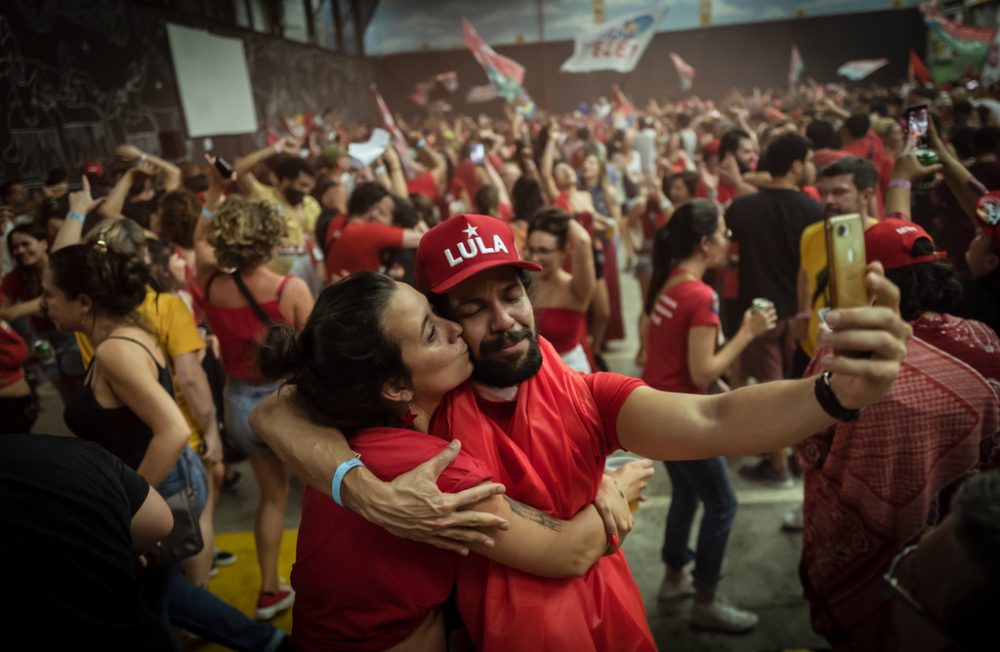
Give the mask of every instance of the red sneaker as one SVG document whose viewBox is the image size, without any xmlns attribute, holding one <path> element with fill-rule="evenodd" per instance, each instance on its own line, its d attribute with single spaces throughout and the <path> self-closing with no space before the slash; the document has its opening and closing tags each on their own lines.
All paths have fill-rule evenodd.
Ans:
<svg viewBox="0 0 1000 652">
<path fill-rule="evenodd" d="M 281 589 L 276 592 L 261 592 L 257 603 L 256 614 L 259 619 L 271 619 L 279 613 L 289 608 L 293 605 L 295 596 L 294 591 L 290 589 Z"/>
</svg>

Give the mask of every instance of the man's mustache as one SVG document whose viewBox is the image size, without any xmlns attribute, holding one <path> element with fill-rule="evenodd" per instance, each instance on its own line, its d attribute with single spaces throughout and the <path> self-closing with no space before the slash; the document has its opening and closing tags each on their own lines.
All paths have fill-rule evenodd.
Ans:
<svg viewBox="0 0 1000 652">
<path fill-rule="evenodd" d="M 500 350 L 518 343 L 523 340 L 528 339 L 531 335 L 531 331 L 526 328 L 516 330 L 511 330 L 505 331 L 494 338 L 483 341 L 480 346 L 480 356 L 487 356 Z"/>
</svg>

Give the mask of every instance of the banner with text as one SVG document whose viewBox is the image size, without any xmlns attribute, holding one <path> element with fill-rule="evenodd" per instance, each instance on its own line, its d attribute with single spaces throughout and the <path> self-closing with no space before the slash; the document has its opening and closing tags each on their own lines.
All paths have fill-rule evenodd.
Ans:
<svg viewBox="0 0 1000 652">
<path fill-rule="evenodd" d="M 656 31 L 660 21 L 666 10 L 666 6 L 662 8 L 635 14 L 599 25 L 586 28 L 576 37 L 573 55 L 562 64 L 561 71 L 578 73 L 602 70 L 611 70 L 624 73 L 630 72 L 634 69 Z"/>
</svg>

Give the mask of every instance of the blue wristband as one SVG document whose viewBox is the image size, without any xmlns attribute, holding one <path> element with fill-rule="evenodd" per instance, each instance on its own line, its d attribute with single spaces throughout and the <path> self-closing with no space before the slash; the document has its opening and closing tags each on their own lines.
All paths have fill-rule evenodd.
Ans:
<svg viewBox="0 0 1000 652">
<path fill-rule="evenodd" d="M 215 211 L 213 211 L 207 208 L 208 207 L 203 207 L 201 211 L 201 216 L 207 218 L 213 218 L 215 214 Z"/>
<path fill-rule="evenodd" d="M 332 481 L 331 493 L 334 501 L 343 508 L 340 492 L 343 479 L 347 472 L 352 469 L 359 466 L 364 466 L 363 462 L 357 457 L 353 457 L 339 465 L 334 474 Z"/>
<path fill-rule="evenodd" d="M 87 217 L 75 211 L 70 211 L 67 215 L 67 219 L 73 219 L 77 220 L 82 223 L 84 223 Z"/>
</svg>

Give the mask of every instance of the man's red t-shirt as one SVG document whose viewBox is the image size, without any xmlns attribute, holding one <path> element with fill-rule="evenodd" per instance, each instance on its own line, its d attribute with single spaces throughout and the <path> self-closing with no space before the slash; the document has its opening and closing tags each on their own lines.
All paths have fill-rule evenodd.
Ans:
<svg viewBox="0 0 1000 652">
<path fill-rule="evenodd" d="M 349 222 L 338 231 L 331 224 L 330 241 L 325 262 L 327 271 L 330 275 L 338 274 L 343 270 L 353 273 L 360 271 L 379 272 L 382 250 L 402 247 L 404 228 L 373 222 Z"/>
<path fill-rule="evenodd" d="M 677 392 L 703 394 L 704 390 L 697 387 L 691 377 L 688 362 L 688 337 L 690 329 L 697 326 L 720 326 L 718 296 L 712 288 L 700 280 L 695 279 L 681 282 L 665 293 L 660 294 L 651 312 L 646 344 L 647 360 L 642 378 L 650 386 L 659 390 Z M 686 272 L 676 268 L 670 277 Z"/>
<path fill-rule="evenodd" d="M 601 481 L 606 455 L 620 447 L 616 429 L 619 412 L 631 392 L 644 384 L 636 379 L 609 373 L 583 375 L 569 369 L 548 342 L 539 337 L 543 361 L 541 371 L 519 386 L 516 402 L 487 404 L 469 384 L 451 392 L 435 413 L 433 431 L 462 440 L 463 449 L 485 465 L 494 481 L 503 483 L 512 498 L 561 519 L 569 519 L 594 500 Z M 601 558 L 583 577 L 558 579 L 536 577 L 473 554 L 459 568 L 457 602 L 476 649 L 486 652 L 505 650 L 572 650 L 579 652 L 611 650 L 652 652 L 655 648 L 642 600 L 621 551 Z"/>
<path fill-rule="evenodd" d="M 407 191 L 411 194 L 418 194 L 422 195 L 433 202 L 437 202 L 440 197 L 434 178 L 433 173 L 428 171 L 420 174 L 407 182 Z"/>
<path fill-rule="evenodd" d="M 455 583 L 458 567 L 464 558 L 454 553 L 397 537 L 311 488 L 305 489 L 295 562 L 291 576 L 296 599 L 293 611 L 293 639 L 296 651 L 313 652 L 332 650 L 382 650 L 394 646 L 412 633 L 428 614 L 447 599 Z M 447 442 L 431 435 L 395 428 L 366 429 L 349 440 L 354 451 L 361 453 L 367 469 L 386 482 L 414 468 L 442 450 Z M 436 483 L 442 492 L 459 492 L 491 478 L 489 472 L 469 455 L 463 452 L 441 473 Z"/>
</svg>

